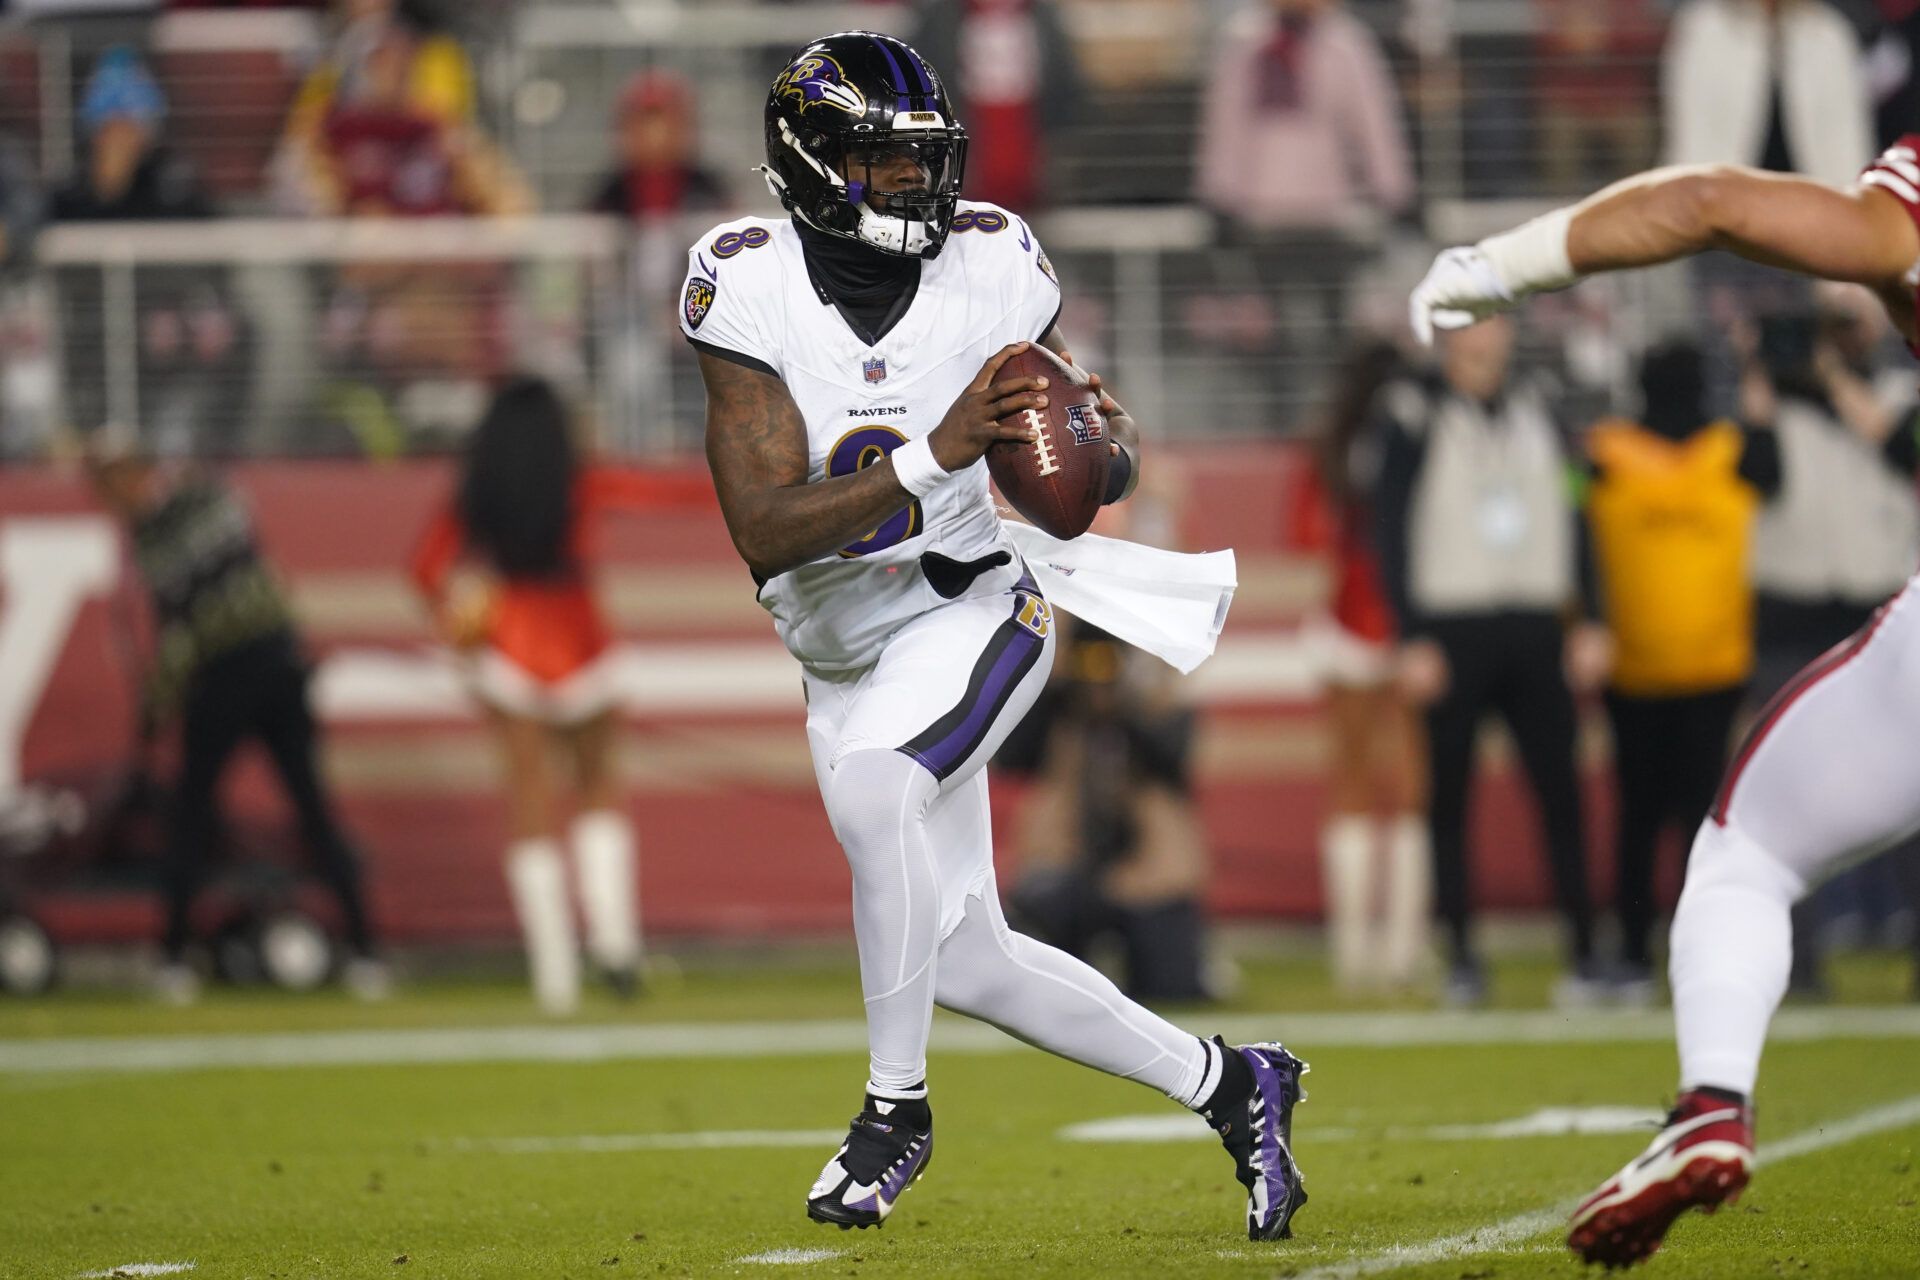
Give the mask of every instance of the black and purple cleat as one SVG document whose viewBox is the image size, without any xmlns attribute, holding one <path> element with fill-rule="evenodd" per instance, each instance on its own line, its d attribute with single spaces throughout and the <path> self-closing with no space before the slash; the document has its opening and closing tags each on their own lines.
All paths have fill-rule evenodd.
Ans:
<svg viewBox="0 0 1920 1280">
<path fill-rule="evenodd" d="M 904 1103 L 867 1095 L 863 1111 L 852 1120 L 847 1139 L 813 1185 L 807 1203 L 807 1215 L 815 1221 L 835 1224 L 844 1229 L 882 1225 L 900 1195 L 925 1172 L 931 1158 L 932 1132 L 930 1111 L 924 1102 Z"/>
<path fill-rule="evenodd" d="M 1247 1225 L 1249 1239 L 1257 1241 L 1291 1238 L 1290 1220 L 1307 1201 L 1304 1179 L 1291 1153 L 1291 1116 L 1294 1106 L 1306 1097 L 1301 1081 L 1309 1066 L 1276 1042 L 1230 1047 L 1216 1037 L 1215 1042 L 1226 1053 L 1238 1053 L 1252 1071 L 1253 1088 L 1245 1103 L 1223 1114 L 1206 1116 L 1235 1162 L 1238 1179 L 1248 1190 Z"/>
</svg>

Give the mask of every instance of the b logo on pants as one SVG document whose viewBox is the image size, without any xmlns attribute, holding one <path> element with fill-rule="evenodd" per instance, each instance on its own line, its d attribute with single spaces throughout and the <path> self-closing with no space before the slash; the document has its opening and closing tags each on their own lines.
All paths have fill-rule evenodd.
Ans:
<svg viewBox="0 0 1920 1280">
<path fill-rule="evenodd" d="M 1019 603 L 1014 615 L 1014 621 L 1041 639 L 1045 639 L 1050 632 L 1052 619 L 1050 605 L 1039 595 L 1020 592 Z"/>
</svg>

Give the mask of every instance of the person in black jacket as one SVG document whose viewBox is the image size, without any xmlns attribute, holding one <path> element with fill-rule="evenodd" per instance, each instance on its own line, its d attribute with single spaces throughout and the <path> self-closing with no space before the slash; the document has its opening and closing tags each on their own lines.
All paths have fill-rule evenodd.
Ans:
<svg viewBox="0 0 1920 1280">
<path fill-rule="evenodd" d="M 97 494 L 127 530 L 136 564 L 153 597 L 155 658 L 140 709 L 144 733 L 177 716 L 182 737 L 181 768 L 168 820 L 165 878 L 166 916 L 158 994 L 173 1003 L 187 1003 L 197 995 L 198 979 L 186 963 L 192 903 L 219 830 L 218 787 L 236 749 L 249 737 L 264 745 L 289 797 L 318 874 L 337 897 L 352 956 L 343 973 L 350 990 L 364 998 L 381 998 L 389 987 L 387 972 L 378 959 L 363 897 L 358 859 L 336 818 L 316 760 L 317 726 L 308 701 L 309 674 L 285 597 L 261 556 L 250 515 L 233 492 L 205 470 L 165 476 L 126 432 L 110 428 L 96 434 L 87 458 Z"/>
<path fill-rule="evenodd" d="M 1500 320 L 1447 336 L 1439 377 L 1399 382 L 1381 396 L 1382 469 L 1377 514 L 1382 574 L 1401 629 L 1400 679 L 1412 704 L 1425 707 L 1429 742 L 1430 828 L 1437 902 L 1449 951 L 1448 1000 L 1459 1005 L 1484 1001 L 1487 983 L 1471 935 L 1472 895 L 1466 841 L 1468 802 L 1479 726 L 1487 711 L 1498 711 L 1512 734 L 1539 807 L 1554 890 L 1567 931 L 1570 972 L 1555 995 L 1565 1004 L 1597 999 L 1603 983 L 1594 961 L 1581 802 L 1575 767 L 1576 714 L 1571 691 L 1596 689 L 1610 662 L 1610 641 L 1597 616 L 1584 530 L 1568 491 L 1570 456 L 1549 406 L 1536 388 L 1509 378 L 1513 325 Z"/>
</svg>

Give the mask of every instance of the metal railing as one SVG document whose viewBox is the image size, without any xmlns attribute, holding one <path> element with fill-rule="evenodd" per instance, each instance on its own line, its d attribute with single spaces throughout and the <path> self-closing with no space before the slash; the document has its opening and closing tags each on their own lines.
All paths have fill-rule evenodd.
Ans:
<svg viewBox="0 0 1920 1280">
<path fill-rule="evenodd" d="M 36 247 L 59 395 L 54 418 L 83 433 L 106 422 L 137 424 L 163 451 L 225 454 L 320 453 L 384 456 L 429 449 L 456 439 L 476 420 L 490 381 L 508 370 L 530 369 L 551 375 L 592 408 L 615 448 L 639 448 L 637 399 L 607 368 L 615 344 L 640 328 L 632 312 L 640 297 L 625 275 L 631 256 L 625 229 L 613 219 L 543 215 L 521 219 L 263 220 L 65 225 L 43 232 Z"/>
</svg>

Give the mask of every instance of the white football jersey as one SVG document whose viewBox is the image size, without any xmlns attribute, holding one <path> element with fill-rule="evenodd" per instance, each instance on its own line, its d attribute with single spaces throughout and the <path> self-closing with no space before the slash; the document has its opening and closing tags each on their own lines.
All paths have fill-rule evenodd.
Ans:
<svg viewBox="0 0 1920 1280">
<path fill-rule="evenodd" d="M 783 381 L 807 424 L 810 482 L 854 473 L 935 428 L 992 354 L 1013 341 L 1040 339 L 1057 318 L 1062 295 L 1051 265 L 1024 221 L 992 205 L 962 201 L 941 255 L 922 264 L 919 284 L 908 310 L 877 344 L 869 346 L 812 286 L 798 233 L 785 219 L 746 218 L 719 225 L 693 246 L 679 314 L 683 332 L 697 347 L 771 373 Z M 853 671 L 875 662 L 886 639 L 906 621 L 945 602 L 920 572 L 919 558 L 930 550 L 957 560 L 973 560 L 1004 549 L 1015 557 L 1008 570 L 982 575 L 963 596 L 1006 590 L 1020 569 L 991 498 L 984 460 L 957 474 L 846 549 L 772 578 L 758 593 L 787 648 L 810 669 Z"/>
</svg>

